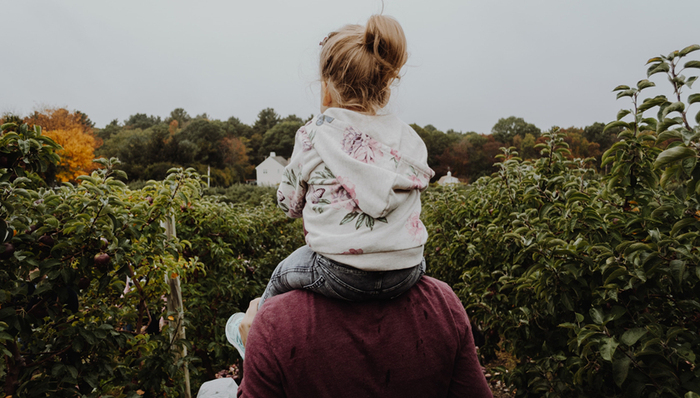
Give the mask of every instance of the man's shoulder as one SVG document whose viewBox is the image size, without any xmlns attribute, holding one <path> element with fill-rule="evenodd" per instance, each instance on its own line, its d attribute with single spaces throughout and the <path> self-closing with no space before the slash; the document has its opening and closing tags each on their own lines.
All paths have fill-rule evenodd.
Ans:
<svg viewBox="0 0 700 398">
<path fill-rule="evenodd" d="M 317 311 L 321 308 L 332 307 L 345 307 L 349 305 L 361 303 L 353 303 L 327 298 L 321 295 L 304 290 L 293 290 L 291 291 L 268 299 L 262 307 L 261 311 L 266 309 L 273 312 L 290 312 L 298 314 L 305 312 Z M 446 283 L 437 279 L 427 276 L 423 276 L 413 287 L 396 299 L 385 301 L 383 307 L 390 307 L 393 305 L 401 305 L 401 302 L 415 300 L 419 303 L 424 302 L 425 304 L 438 302 L 463 309 L 458 298 L 450 286 Z M 371 302 L 363 302 L 362 305 L 371 305 Z"/>
<path fill-rule="evenodd" d="M 428 276 L 424 276 L 418 281 L 423 284 L 424 284 L 426 289 L 434 289 L 439 290 L 445 292 L 454 293 L 450 286 L 446 283 L 442 281 L 432 277 Z"/>
</svg>

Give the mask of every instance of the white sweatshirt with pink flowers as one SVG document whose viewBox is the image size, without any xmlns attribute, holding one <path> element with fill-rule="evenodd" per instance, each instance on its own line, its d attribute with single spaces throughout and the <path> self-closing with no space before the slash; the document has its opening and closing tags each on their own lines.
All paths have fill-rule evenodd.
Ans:
<svg viewBox="0 0 700 398">
<path fill-rule="evenodd" d="M 427 150 L 423 141 L 411 127 L 393 115 L 371 116 L 340 108 L 330 108 L 297 131 L 293 153 L 278 189 L 278 204 L 289 217 L 303 217 L 307 243 L 312 250 L 338 262 L 366 271 L 388 271 L 416 266 L 422 261 L 424 245 L 427 239 L 427 233 L 420 219 L 421 207 L 420 192 L 425 189 L 434 173 L 427 164 Z"/>
</svg>

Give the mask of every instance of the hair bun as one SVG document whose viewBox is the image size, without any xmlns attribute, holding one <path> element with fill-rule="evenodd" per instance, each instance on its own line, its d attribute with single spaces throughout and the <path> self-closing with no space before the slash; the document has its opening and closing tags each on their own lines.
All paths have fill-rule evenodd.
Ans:
<svg viewBox="0 0 700 398">
<path fill-rule="evenodd" d="M 364 40 L 365 49 L 373 55 L 383 65 L 394 72 L 394 77 L 397 77 L 400 70 L 407 60 L 407 49 L 406 39 L 402 27 L 394 18 L 381 15 L 373 15 L 369 19 L 366 25 Z"/>
<path fill-rule="evenodd" d="M 329 35 L 322 43 L 319 63 L 321 76 L 331 97 L 339 107 L 373 114 L 388 103 L 391 92 L 390 85 L 400 77 L 400 71 L 408 58 L 405 34 L 398 21 L 390 17 L 379 15 L 372 15 L 366 25 L 347 25 Z"/>
</svg>

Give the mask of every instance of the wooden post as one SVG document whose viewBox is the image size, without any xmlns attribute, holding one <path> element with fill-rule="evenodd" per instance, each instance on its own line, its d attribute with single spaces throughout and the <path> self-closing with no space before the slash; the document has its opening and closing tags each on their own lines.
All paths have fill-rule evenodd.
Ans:
<svg viewBox="0 0 700 398">
<path fill-rule="evenodd" d="M 175 325 L 176 329 L 170 328 L 170 336 L 171 340 L 186 339 L 184 323 L 184 312 L 179 274 L 174 279 L 166 273 L 165 278 L 170 290 L 167 300 L 167 309 L 168 313 L 176 312 L 177 316 L 175 322 L 170 322 Z M 168 217 L 166 215 L 166 221 L 160 224 L 165 228 L 167 242 L 176 237 L 175 218 L 173 214 Z M 191 398 L 191 390 L 188 363 L 184 363 L 185 395 L 186 398 Z M 183 346 L 177 352 L 177 359 L 187 356 L 187 347 Z"/>
</svg>

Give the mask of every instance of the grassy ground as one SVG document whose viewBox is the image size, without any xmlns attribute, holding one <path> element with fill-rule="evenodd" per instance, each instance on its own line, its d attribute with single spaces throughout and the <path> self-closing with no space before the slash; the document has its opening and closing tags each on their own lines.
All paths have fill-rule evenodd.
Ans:
<svg viewBox="0 0 700 398">
<path fill-rule="evenodd" d="M 504 371 L 511 371 L 515 366 L 515 358 L 504 352 L 499 352 L 494 360 L 490 361 L 483 366 L 485 375 L 493 394 L 494 398 L 510 398 L 514 397 L 514 393 L 512 389 L 499 380 L 499 375 Z"/>
</svg>

